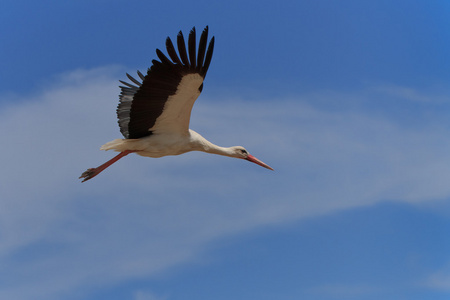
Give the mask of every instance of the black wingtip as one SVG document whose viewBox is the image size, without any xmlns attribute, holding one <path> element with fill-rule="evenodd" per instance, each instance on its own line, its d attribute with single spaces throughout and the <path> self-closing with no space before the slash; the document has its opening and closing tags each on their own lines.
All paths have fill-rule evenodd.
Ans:
<svg viewBox="0 0 450 300">
<path fill-rule="evenodd" d="M 174 63 L 177 64 L 181 65 L 182 63 L 176 52 L 175 48 L 170 37 L 167 37 L 166 42 L 166 48 L 167 52 Z"/>
<path fill-rule="evenodd" d="M 213 36 L 210 41 L 207 49 L 205 58 L 204 63 L 200 71 L 201 76 L 205 77 L 210 65 L 213 53 L 214 45 L 215 41 L 215 37 Z"/>
<path fill-rule="evenodd" d="M 178 50 L 182 63 L 186 66 L 190 65 L 189 64 L 189 61 L 186 49 L 186 46 L 184 37 L 182 31 L 180 30 L 177 36 L 177 42 Z"/>
<path fill-rule="evenodd" d="M 163 54 L 161 50 L 157 49 L 156 48 L 156 52 L 158 57 L 164 65 L 165 64 L 171 66 L 173 65 L 172 61 L 171 61 Z"/>
<path fill-rule="evenodd" d="M 190 63 L 190 67 L 195 70 L 196 66 L 196 31 L 194 26 L 189 33 L 188 43 L 188 47 Z"/>
<path fill-rule="evenodd" d="M 145 77 L 138 69 L 137 72 L 137 73 L 139 77 L 140 77 L 143 82 L 145 78 Z"/>
<path fill-rule="evenodd" d="M 200 72 L 202 68 L 204 62 L 204 58 L 206 53 L 207 40 L 208 36 L 208 26 L 206 26 L 202 33 L 200 37 L 198 50 L 197 65 L 197 71 Z"/>
</svg>

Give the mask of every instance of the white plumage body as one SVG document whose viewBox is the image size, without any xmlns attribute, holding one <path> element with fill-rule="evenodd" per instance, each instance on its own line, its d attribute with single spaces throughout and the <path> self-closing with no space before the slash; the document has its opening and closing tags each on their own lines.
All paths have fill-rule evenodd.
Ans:
<svg viewBox="0 0 450 300">
<path fill-rule="evenodd" d="M 212 152 L 210 150 L 214 148 L 219 152 L 221 147 L 216 146 L 208 141 L 195 131 L 189 129 L 187 134 L 170 133 L 160 134 L 156 133 L 146 137 L 138 139 L 116 139 L 103 145 L 99 150 L 114 150 L 120 152 L 130 150 L 141 156 L 157 158 L 172 155 L 178 155 L 192 151 Z"/>
</svg>

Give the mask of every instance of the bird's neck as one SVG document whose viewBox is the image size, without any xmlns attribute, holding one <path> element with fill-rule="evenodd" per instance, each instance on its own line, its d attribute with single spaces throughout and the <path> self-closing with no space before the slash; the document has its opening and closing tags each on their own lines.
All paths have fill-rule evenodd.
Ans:
<svg viewBox="0 0 450 300">
<path fill-rule="evenodd" d="M 196 150 L 219 155 L 228 156 L 232 157 L 233 152 L 231 148 L 226 147 L 222 147 L 214 144 L 209 141 L 196 132 L 192 130 L 190 130 L 191 138 L 193 142 L 197 145 Z"/>
<path fill-rule="evenodd" d="M 223 147 L 219 146 L 209 142 L 210 146 L 209 144 L 203 151 L 208 153 L 226 156 L 232 157 L 232 153 L 231 148 Z"/>
</svg>

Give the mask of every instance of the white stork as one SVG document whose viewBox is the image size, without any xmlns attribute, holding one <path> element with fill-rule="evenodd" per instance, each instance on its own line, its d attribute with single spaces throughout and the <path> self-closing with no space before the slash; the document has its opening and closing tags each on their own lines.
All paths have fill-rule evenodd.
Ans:
<svg viewBox="0 0 450 300">
<path fill-rule="evenodd" d="M 271 170 L 272 168 L 248 153 L 246 149 L 240 146 L 236 146 L 227 148 L 218 146 L 210 142 L 197 133 L 189 128 L 190 114 L 195 101 L 201 93 L 203 86 L 203 82 L 212 58 L 214 43 L 214 37 L 212 37 L 207 48 L 208 26 L 203 31 L 199 40 L 198 55 L 196 49 L 196 33 L 195 27 L 189 32 L 188 51 L 181 30 L 177 36 L 178 56 L 170 38 L 166 38 L 166 47 L 170 60 L 159 49 L 155 50 L 160 61 L 153 60 L 146 76 L 137 71 L 142 83 L 128 74 L 125 74 L 135 85 L 122 81 L 120 99 L 117 112 L 119 127 L 125 139 L 116 139 L 102 146 L 100 150 L 114 150 L 120 152 L 119 154 L 99 167 L 86 170 L 80 177 L 84 182 L 94 177 L 119 159 L 131 153 L 135 153 L 142 156 L 158 158 L 169 155 L 177 155 L 192 151 L 199 151 L 244 159 L 257 164 Z"/>
</svg>

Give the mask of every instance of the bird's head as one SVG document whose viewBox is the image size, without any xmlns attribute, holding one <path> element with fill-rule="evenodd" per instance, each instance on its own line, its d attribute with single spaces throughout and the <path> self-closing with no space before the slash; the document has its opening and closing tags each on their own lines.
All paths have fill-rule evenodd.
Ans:
<svg viewBox="0 0 450 300">
<path fill-rule="evenodd" d="M 275 170 L 269 166 L 258 159 L 252 155 L 248 153 L 248 152 L 244 147 L 240 146 L 233 146 L 235 147 L 231 147 L 232 151 L 232 155 L 230 156 L 234 157 L 244 159 L 257 164 L 268 169 L 273 170 Z"/>
</svg>

